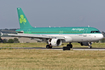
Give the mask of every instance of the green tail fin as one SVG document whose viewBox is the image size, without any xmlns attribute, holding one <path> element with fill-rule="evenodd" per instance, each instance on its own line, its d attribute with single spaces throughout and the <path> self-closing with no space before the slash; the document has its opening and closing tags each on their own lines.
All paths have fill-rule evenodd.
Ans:
<svg viewBox="0 0 105 70">
<path fill-rule="evenodd" d="M 21 8 L 17 8 L 18 15 L 20 27 L 20 29 L 27 28 L 32 28 L 32 27 L 26 17 Z"/>
</svg>

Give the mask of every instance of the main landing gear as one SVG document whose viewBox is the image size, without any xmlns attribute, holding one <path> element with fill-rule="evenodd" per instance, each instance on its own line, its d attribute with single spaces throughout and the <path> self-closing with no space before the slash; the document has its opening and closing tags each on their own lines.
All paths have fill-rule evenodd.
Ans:
<svg viewBox="0 0 105 70">
<path fill-rule="evenodd" d="M 69 43 L 69 45 L 68 43 L 66 47 L 63 47 L 63 50 L 69 50 L 73 47 L 71 43 Z"/>
<path fill-rule="evenodd" d="M 48 49 L 51 49 L 53 47 L 50 45 L 46 45 L 47 50 Z"/>
</svg>

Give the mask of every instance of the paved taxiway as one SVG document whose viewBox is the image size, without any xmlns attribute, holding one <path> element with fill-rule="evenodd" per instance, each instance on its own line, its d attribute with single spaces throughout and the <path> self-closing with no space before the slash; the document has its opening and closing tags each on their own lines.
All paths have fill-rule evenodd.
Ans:
<svg viewBox="0 0 105 70">
<path fill-rule="evenodd" d="M 45 47 L 0 47 L 0 49 L 37 49 L 48 50 L 50 49 L 46 49 Z M 87 50 L 94 51 L 92 50 L 96 51 L 94 50 L 99 51 L 97 50 L 102 51 L 103 50 L 104 52 L 105 48 L 91 48 L 91 49 L 84 47 L 74 47 L 76 48 L 72 48 L 72 50 Z M 63 50 L 61 47 L 55 47 L 53 48 L 49 50 Z"/>
</svg>

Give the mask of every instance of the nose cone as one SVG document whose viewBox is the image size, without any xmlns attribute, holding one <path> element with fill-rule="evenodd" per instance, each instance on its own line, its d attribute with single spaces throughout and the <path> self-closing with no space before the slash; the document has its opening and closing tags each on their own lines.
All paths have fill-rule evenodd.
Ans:
<svg viewBox="0 0 105 70">
<path fill-rule="evenodd" d="M 103 34 L 99 34 L 98 37 L 100 39 L 104 38 Z"/>
</svg>

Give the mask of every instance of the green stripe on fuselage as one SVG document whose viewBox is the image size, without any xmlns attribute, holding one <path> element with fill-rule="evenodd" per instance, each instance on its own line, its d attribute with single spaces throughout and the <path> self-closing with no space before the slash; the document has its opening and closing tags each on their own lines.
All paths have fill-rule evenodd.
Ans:
<svg viewBox="0 0 105 70">
<path fill-rule="evenodd" d="M 87 34 L 91 33 L 91 31 L 100 31 L 98 29 L 91 27 L 38 27 L 36 28 L 24 29 L 20 29 L 16 30 L 17 32 L 22 31 L 26 34 L 78 34 L 89 33 Z M 101 32 L 97 32 L 99 33 Z"/>
</svg>

